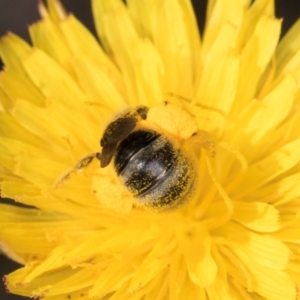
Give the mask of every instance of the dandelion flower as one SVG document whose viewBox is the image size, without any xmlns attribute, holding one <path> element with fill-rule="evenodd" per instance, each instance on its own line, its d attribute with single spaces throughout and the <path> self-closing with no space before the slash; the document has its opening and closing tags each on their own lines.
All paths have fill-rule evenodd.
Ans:
<svg viewBox="0 0 300 300">
<path fill-rule="evenodd" d="M 71 15 L 67 15 L 58 0 L 49 0 L 47 8 L 39 2 L 42 20 L 30 27 L 33 48 L 14 34 L 9 34 L 0 40 L 0 54 L 6 66 L 0 77 L 0 170 L 2 196 L 33 207 L 26 208 L 0 204 L 0 246 L 3 253 L 24 266 L 5 277 L 5 284 L 11 293 L 49 300 L 78 299 L 244 299 L 299 300 L 300 269 L 300 221 L 299 217 L 300 143 L 299 123 L 300 67 L 300 20 L 279 43 L 281 20 L 275 18 L 273 0 L 241 1 L 209 0 L 204 36 L 200 38 L 190 0 L 127 0 L 127 5 L 119 0 L 93 0 L 92 5 L 96 28 L 102 45 Z M 160 104 L 167 100 L 182 109 L 181 132 L 197 130 L 203 133 L 203 141 L 188 149 L 195 157 L 196 176 L 194 190 L 188 202 L 179 208 L 166 213 L 160 213 L 144 208 L 128 207 L 124 212 L 119 204 L 137 200 L 126 192 L 111 166 L 101 169 L 96 159 L 81 172 L 66 173 L 73 176 L 59 187 L 53 186 L 59 176 L 74 166 L 83 156 L 100 151 L 99 141 L 107 125 L 122 109 L 145 105 L 151 109 L 157 107 L 151 118 L 160 122 Z M 176 129 L 178 116 L 165 118 L 165 131 Z M 190 117 L 190 123 L 183 117 L 186 112 Z M 212 144 L 216 155 L 211 156 Z"/>
</svg>

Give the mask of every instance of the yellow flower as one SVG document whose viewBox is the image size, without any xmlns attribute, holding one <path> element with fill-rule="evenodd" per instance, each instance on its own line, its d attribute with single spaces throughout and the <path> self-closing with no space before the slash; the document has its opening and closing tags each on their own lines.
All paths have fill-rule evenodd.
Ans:
<svg viewBox="0 0 300 300">
<path fill-rule="evenodd" d="M 4 253 L 25 266 L 4 278 L 8 289 L 12 293 L 51 300 L 83 299 L 244 299 L 299 300 L 300 270 L 300 228 L 299 207 L 300 153 L 299 112 L 300 90 L 300 20 L 279 43 L 281 20 L 274 18 L 274 4 L 272 0 L 236 1 L 209 0 L 204 36 L 201 40 L 189 0 L 128 0 L 125 6 L 121 0 L 93 0 L 92 5 L 96 26 L 102 47 L 86 29 L 71 15 L 67 15 L 58 0 L 48 0 L 48 9 L 39 4 L 42 21 L 30 27 L 33 48 L 12 33 L 0 41 L 0 53 L 6 67 L 0 78 L 0 172 L 2 196 L 36 208 L 23 208 L 4 204 L 0 205 L 0 247 Z M 176 130 L 192 132 L 194 124 L 201 134 L 181 140 L 181 145 L 190 145 L 186 150 L 191 157 L 197 173 L 194 191 L 185 205 L 168 213 L 159 213 L 143 208 L 129 207 L 127 214 L 117 205 L 137 201 L 123 188 L 112 166 L 101 170 L 96 160 L 79 172 L 55 188 L 54 183 L 84 156 L 100 151 L 99 142 L 106 127 L 116 114 L 126 107 L 132 108 L 143 104 L 151 109 L 153 122 L 169 134 L 173 129 L 161 123 L 173 125 Z M 167 100 L 178 109 L 174 117 L 159 118 L 160 112 L 165 117 L 162 103 Z M 185 115 L 189 116 L 179 127 L 178 121 Z M 214 150 L 210 138 L 214 141 Z"/>
</svg>

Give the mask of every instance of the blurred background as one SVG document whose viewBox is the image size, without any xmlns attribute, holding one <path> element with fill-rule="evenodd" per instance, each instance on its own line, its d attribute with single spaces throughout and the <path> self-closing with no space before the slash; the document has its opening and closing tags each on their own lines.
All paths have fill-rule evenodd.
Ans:
<svg viewBox="0 0 300 300">
<path fill-rule="evenodd" d="M 0 37 L 10 31 L 20 36 L 26 40 L 30 41 L 27 28 L 31 24 L 40 19 L 36 8 L 37 4 L 37 0 L 0 0 Z M 284 34 L 290 27 L 300 16 L 300 0 L 275 0 L 276 4 L 276 16 L 283 19 L 283 28 L 282 33 Z M 62 2 L 68 11 L 71 12 L 79 19 L 95 34 L 95 31 L 91 11 L 90 1 L 84 0 L 62 0 Z M 205 21 L 206 0 L 192 0 L 200 28 L 202 28 Z M 0 255 L 0 278 L 18 268 L 19 266 L 4 257 Z M 24 300 L 28 298 L 7 294 L 1 281 L 0 282 L 0 300 Z M 2 68 L 2 63 L 0 60 L 0 68 Z"/>
</svg>

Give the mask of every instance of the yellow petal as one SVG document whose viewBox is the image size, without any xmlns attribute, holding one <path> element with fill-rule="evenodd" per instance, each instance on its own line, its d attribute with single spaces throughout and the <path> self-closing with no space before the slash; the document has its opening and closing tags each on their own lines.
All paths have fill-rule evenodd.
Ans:
<svg viewBox="0 0 300 300">
<path fill-rule="evenodd" d="M 279 270 L 283 271 L 286 267 L 290 258 L 291 253 L 288 247 L 284 243 L 279 241 L 273 237 L 263 234 L 256 233 L 249 231 L 240 225 L 236 223 L 230 222 L 225 225 L 221 230 L 223 235 L 222 239 L 226 244 L 226 238 L 228 239 L 227 243 L 232 245 L 232 251 L 237 254 L 241 255 L 243 257 L 243 261 L 247 256 L 248 263 L 244 264 L 248 270 L 252 262 L 258 265 L 262 268 L 264 267 L 269 270 Z"/>
<path fill-rule="evenodd" d="M 47 159 L 33 157 L 25 154 L 17 159 L 17 163 L 15 173 L 26 180 L 41 188 L 46 187 L 52 186 L 56 179 L 56 174 L 61 174 L 62 166 L 54 161 L 50 157 Z M 41 168 L 45 168 L 46 171 L 41 174 L 40 170 Z"/>
<path fill-rule="evenodd" d="M 15 117 L 22 126 L 24 128 L 42 140 L 44 144 L 43 149 L 51 149 L 52 154 L 56 155 L 56 161 L 60 160 L 67 163 L 70 159 L 67 149 L 67 144 L 62 137 L 65 133 L 61 132 L 61 128 L 60 124 L 56 118 L 56 122 L 53 122 L 53 115 L 50 108 L 46 109 L 38 107 L 26 101 L 18 100 L 11 111 L 11 114 Z M 33 114 L 36 117 L 32 118 Z M 60 135 L 56 134 L 60 132 Z"/>
<path fill-rule="evenodd" d="M 22 64 L 22 60 L 26 58 L 30 53 L 31 51 L 31 47 L 23 40 L 19 37 L 13 34 L 9 33 L 0 40 L 0 53 L 4 63 L 8 68 L 20 74 L 21 75 L 26 76 L 26 74 L 23 68 Z"/>
<path fill-rule="evenodd" d="M 285 145 L 266 158 L 262 160 L 255 163 L 249 167 L 248 172 L 244 176 L 239 186 L 235 189 L 234 194 L 234 198 L 240 198 L 244 195 L 246 195 L 264 185 L 269 182 L 277 176 L 281 174 L 295 166 L 300 160 L 299 150 L 300 144 L 300 140 L 296 140 Z"/>
<path fill-rule="evenodd" d="M 0 112 L 8 112 L 10 109 L 12 105 L 11 99 L 9 97 L 4 91 L 1 86 L 1 79 L 0 80 Z M 1 74 L 0 77 L 1 78 Z"/>
<path fill-rule="evenodd" d="M 5 278 L 6 284 L 10 292 L 19 294 L 24 296 L 31 297 L 42 297 L 46 295 L 48 290 L 51 286 L 67 277 L 71 276 L 75 272 L 70 268 L 66 268 L 61 270 L 54 276 L 51 274 L 46 274 L 43 276 L 41 276 L 34 281 L 29 284 L 23 281 L 22 280 L 26 273 L 30 272 L 30 270 L 34 269 L 34 263 L 33 265 L 29 265 L 10 274 Z"/>
<path fill-rule="evenodd" d="M 86 152 L 81 154 L 82 157 L 85 153 L 95 152 L 90 150 L 90 146 L 95 144 L 99 137 L 98 127 L 99 117 L 99 113 L 97 116 L 97 108 L 92 108 L 87 105 L 88 100 L 86 96 L 66 71 L 65 71 L 44 53 L 39 50 L 35 50 L 23 63 L 29 75 L 43 93 L 51 102 L 51 107 L 53 107 L 52 115 L 49 116 L 57 122 L 61 122 L 61 129 L 69 133 L 63 137 L 68 137 L 73 145 L 79 145 L 86 148 Z M 83 124 L 81 121 L 81 126 L 74 126 L 69 120 L 69 111 L 72 111 L 72 119 L 82 120 L 82 114 L 86 115 Z M 43 65 L 48 65 L 49 67 L 45 69 Z"/>
<path fill-rule="evenodd" d="M 232 218 L 243 225 L 252 230 L 260 232 L 272 232 L 276 231 L 280 229 L 279 212 L 271 205 L 265 203 L 255 202 L 248 203 L 239 201 L 234 201 L 234 213 Z"/>
<path fill-rule="evenodd" d="M 210 285 L 215 281 L 218 268 L 210 252 L 211 240 L 209 236 L 203 228 L 195 228 L 194 230 L 185 232 L 182 231 L 178 232 L 178 242 L 185 259 L 191 280 L 199 287 L 206 287 Z"/>
<path fill-rule="evenodd" d="M 286 177 L 275 182 L 269 184 L 262 188 L 258 189 L 251 194 L 251 199 L 263 201 L 267 203 L 273 203 L 277 206 L 282 205 L 291 201 L 298 198 L 300 191 L 299 180 L 300 182 L 300 174 L 296 172 L 296 174 Z"/>
<path fill-rule="evenodd" d="M 95 281 L 95 277 L 97 276 L 96 271 L 91 268 L 90 269 L 68 270 L 67 275 L 65 272 L 65 278 L 63 278 L 58 282 L 52 285 L 47 284 L 47 285 L 40 287 L 33 291 L 32 295 L 38 296 L 43 295 L 47 296 L 43 299 L 55 300 L 56 299 L 64 299 L 70 295 L 72 295 L 72 298 L 78 297 L 78 299 L 87 299 L 83 296 L 88 293 L 88 289 Z"/>
<path fill-rule="evenodd" d="M 11 249 L 11 248 L 7 246 L 3 240 L 0 240 L 0 253 L 12 260 L 22 265 L 24 265 L 26 261 L 20 254 L 18 254 Z"/>
<path fill-rule="evenodd" d="M 6 198 L 15 199 L 16 201 L 20 200 L 24 200 L 24 198 L 29 197 L 34 197 L 40 195 L 40 191 L 41 190 L 36 187 L 31 186 L 33 185 L 27 183 L 23 181 L 23 182 L 19 179 L 20 180 L 16 182 L 10 181 L 5 181 L 1 182 L 1 195 Z"/>
<path fill-rule="evenodd" d="M 10 205 L 1 204 L 1 214 L 0 212 L 1 223 L 0 230 L 1 240 L 20 256 L 28 261 L 37 259 L 47 254 L 52 250 L 63 240 L 68 236 L 72 236 L 77 230 L 85 231 L 94 227 L 89 223 L 84 221 L 72 219 L 61 214 L 50 212 L 42 212 L 39 210 L 30 208 L 30 209 L 21 208 Z"/>
<path fill-rule="evenodd" d="M 200 43 L 199 31 L 197 26 L 197 22 L 190 2 L 185 0 L 167 1 L 162 5 L 162 1 L 152 2 L 148 1 L 128 0 L 128 9 L 135 25 L 141 36 L 146 37 L 150 37 L 159 48 L 160 49 L 165 48 L 166 44 L 175 43 L 170 39 L 174 32 L 174 25 L 176 24 L 176 30 L 178 35 L 181 33 L 186 34 L 190 45 L 190 55 L 192 67 L 192 72 L 194 75 L 194 82 L 197 82 L 197 78 L 199 74 L 200 69 L 199 65 Z M 168 27 L 163 29 L 167 31 L 163 35 L 161 31 L 161 26 L 155 26 L 155 24 L 161 24 L 161 21 L 167 20 L 170 19 Z M 157 44 L 157 42 L 161 40 L 161 35 L 162 35 L 169 40 L 165 43 Z M 175 15 L 176 23 L 171 22 L 173 12 Z M 163 5 L 168 6 L 168 9 L 163 9 Z M 172 72 L 171 68 L 167 73 Z M 170 47 L 170 44 L 166 47 Z"/>
<path fill-rule="evenodd" d="M 87 57 L 96 65 L 98 69 L 101 69 L 109 75 L 119 91 L 123 91 L 123 79 L 121 76 L 120 72 L 110 59 L 104 52 L 95 38 L 74 16 L 71 15 L 63 21 L 58 24 L 64 37 L 68 44 L 68 46 L 71 50 L 74 57 L 78 59 L 83 55 Z"/>
<path fill-rule="evenodd" d="M 54 20 L 52 21 L 58 22 L 61 20 L 65 19 L 67 16 L 67 14 L 64 8 L 59 0 L 47 0 L 47 6 L 49 14 L 49 16 Z"/>
<path fill-rule="evenodd" d="M 280 35 L 280 21 L 272 18 L 270 16 L 262 15 L 259 20 L 251 37 L 248 39 L 246 44 L 241 53 L 241 58 L 240 73 L 244 75 L 240 77 L 239 87 L 237 91 L 235 105 L 232 114 L 238 114 L 241 108 L 242 108 L 254 98 L 256 91 L 259 79 L 270 60 L 273 54 Z"/>
<path fill-rule="evenodd" d="M 103 114 L 108 111 L 113 112 L 120 109 L 121 107 L 125 105 L 124 97 L 116 87 L 109 74 L 103 70 L 103 67 L 90 61 L 86 55 L 82 54 L 81 56 L 76 59 L 74 59 L 72 63 L 81 86 L 84 89 L 92 104 L 97 104 L 104 110 Z"/>
<path fill-rule="evenodd" d="M 222 135 L 223 131 L 219 128 L 226 128 L 225 125 L 227 122 L 226 116 L 228 116 L 235 98 L 239 77 L 239 59 L 231 56 L 225 56 L 224 56 L 217 59 L 213 58 L 208 65 L 204 65 L 204 70 L 209 71 L 211 75 L 210 77 L 202 76 L 199 87 L 197 91 L 195 104 L 198 101 L 201 105 L 205 100 L 205 104 L 210 108 L 207 111 L 199 107 L 197 115 L 200 128 L 209 132 L 216 138 Z M 224 74 L 229 74 L 225 77 L 224 79 Z M 218 89 L 214 88 L 218 85 Z"/>
<path fill-rule="evenodd" d="M 68 46 L 67 42 L 63 34 L 59 29 L 59 27 L 54 24 L 50 18 L 44 18 L 43 20 L 31 26 L 30 27 L 30 34 L 33 44 L 37 47 L 41 49 L 68 71 L 74 78 L 74 72 L 70 65 L 71 55 L 71 51 Z"/>
<path fill-rule="evenodd" d="M 225 140 L 232 140 L 233 145 L 243 150 L 248 160 L 257 160 L 261 157 L 253 157 L 257 151 L 253 151 L 254 147 L 262 148 L 260 141 L 263 145 L 272 142 L 274 145 L 274 141 L 268 141 L 268 133 L 272 134 L 273 139 L 278 140 L 278 133 L 274 134 L 272 130 L 276 129 L 280 123 L 286 118 L 291 111 L 294 101 L 295 81 L 291 76 L 287 76 L 271 91 L 266 95 L 262 101 L 253 100 L 240 112 L 237 118 L 239 125 L 237 128 L 235 125 L 237 121 L 234 121 L 232 125 L 226 133 Z M 246 134 L 250 138 L 245 139 Z M 282 101 L 283 97 L 287 101 Z M 267 117 L 268 122 L 265 122 Z M 264 142 L 263 138 L 267 139 Z"/>
<path fill-rule="evenodd" d="M 207 12 L 208 17 L 204 35 L 203 50 L 204 57 L 210 59 L 210 51 L 216 47 L 220 46 L 228 51 L 229 49 L 234 50 L 237 45 L 237 39 L 238 35 L 242 22 L 244 14 L 245 8 L 249 5 L 249 1 L 245 0 L 239 1 L 230 0 L 226 2 L 220 1 L 209 1 Z M 229 38 L 226 40 L 226 36 Z"/>
<path fill-rule="evenodd" d="M 93 1 L 93 10 L 96 21 L 96 28 L 101 39 L 108 52 L 113 54 L 111 54 L 122 72 L 127 93 L 125 95 L 128 104 L 139 103 L 156 103 L 162 101 L 163 92 L 162 87 L 162 75 L 164 72 L 160 58 L 155 49 L 147 40 L 143 41 L 138 35 L 127 12 L 123 3 L 120 0 L 106 1 Z M 159 97 L 159 99 L 153 99 L 153 97 Z M 122 51 L 118 51 L 121 47 Z M 154 78 L 154 81 L 149 81 Z M 150 90 L 149 95 L 147 92 Z"/>
<path fill-rule="evenodd" d="M 247 7 L 248 7 L 247 11 L 245 13 L 243 22 L 239 39 L 240 47 L 243 47 L 251 37 L 256 26 L 258 22 L 263 15 L 267 16 L 274 17 L 274 12 L 275 10 L 274 5 L 274 1 L 272 0 L 258 0 L 254 1 L 245 1 L 246 8 Z"/>
<path fill-rule="evenodd" d="M 0 85 L 5 94 L 10 98 L 11 102 L 10 107 L 7 103 L 5 107 L 11 108 L 12 104 L 17 100 L 15 99 L 21 98 L 26 100 L 36 105 L 41 106 L 45 105 L 45 97 L 40 93 L 29 79 L 28 77 L 24 76 L 18 72 L 15 72 L 10 69 L 0 74 Z"/>
<path fill-rule="evenodd" d="M 244 260 L 249 266 L 250 271 L 256 279 L 256 283 L 254 286 L 254 291 L 267 299 L 278 300 L 286 299 L 291 300 L 297 299 L 297 287 L 293 281 L 285 272 L 276 270 L 268 269 L 257 264 L 253 263 L 249 263 L 246 256 L 244 256 Z"/>
<path fill-rule="evenodd" d="M 28 74 L 35 84 L 43 93 L 46 97 L 70 104 L 77 105 L 78 107 L 78 103 L 82 103 L 87 100 L 84 95 L 72 78 L 68 74 L 65 70 L 61 68 L 58 64 L 43 52 L 40 50 L 36 49 L 31 52 L 31 54 L 22 62 Z M 48 68 L 43 68 L 46 64 Z M 73 101 L 71 102 L 70 97 Z M 64 101 L 61 99 L 64 98 Z"/>
<path fill-rule="evenodd" d="M 18 140 L 27 144 L 32 145 L 40 146 L 42 145 L 42 141 L 37 137 L 22 127 L 14 118 L 7 114 L 0 112 L 0 122 L 2 125 L 0 129 L 0 136 L 5 137 L 10 137 L 7 139 L 14 140 L 17 144 Z M 7 145 L 7 149 L 9 149 L 9 145 Z"/>
<path fill-rule="evenodd" d="M 133 45 L 132 51 L 135 57 L 136 61 L 134 65 L 135 76 L 134 80 L 136 85 L 138 88 L 137 92 L 139 99 L 139 103 L 148 105 L 148 106 L 157 104 L 164 100 L 165 95 L 164 76 L 166 75 L 162 60 L 157 50 L 148 39 L 141 41 L 134 46 Z M 129 104 L 131 101 L 129 99 Z"/>
<path fill-rule="evenodd" d="M 300 243 L 299 230 L 299 226 L 292 227 L 288 226 L 287 227 L 282 229 L 279 231 L 275 233 L 275 237 L 279 238 L 278 239 L 286 242 L 295 243 L 296 247 L 297 250 Z"/>
<path fill-rule="evenodd" d="M 44 97 L 36 86 L 31 82 L 26 73 L 22 64 L 22 61 L 28 56 L 31 51 L 30 46 L 24 41 L 20 38 L 12 34 L 8 34 L 0 40 L 0 53 L 3 60 L 5 64 L 9 71 L 8 75 L 2 75 L 7 79 L 13 76 L 13 80 L 9 80 L 12 82 L 5 82 L 5 89 L 8 89 L 8 94 L 15 100 L 16 95 L 19 95 L 21 90 L 29 98 L 27 99 L 32 101 L 37 104 L 42 105 L 44 102 Z M 19 82 L 20 86 L 20 90 L 18 88 L 14 92 L 15 85 Z M 8 85 L 6 88 L 6 84 Z"/>
<path fill-rule="evenodd" d="M 2 163 L 4 167 L 10 170 L 16 174 L 17 170 L 18 159 L 24 154 L 32 157 L 33 156 L 44 156 L 45 152 L 39 148 L 30 145 L 21 141 L 3 137 L 0 137 L 1 153 L 2 159 L 1 163 Z"/>
<path fill-rule="evenodd" d="M 154 43 L 158 50 L 162 58 L 164 65 L 166 81 L 166 91 L 171 91 L 176 94 L 192 98 L 191 88 L 196 79 L 199 74 L 199 59 L 200 45 L 199 34 L 196 26 L 195 17 L 191 9 L 191 4 L 187 1 L 174 1 L 164 0 L 162 1 L 155 1 L 152 3 L 136 3 L 142 1 L 129 1 L 129 11 L 132 12 L 133 18 L 138 29 L 141 29 L 141 35 L 146 38 L 150 38 Z M 176 76 L 176 74 L 185 74 L 185 76 Z M 139 10 L 139 14 L 135 13 Z"/>
<path fill-rule="evenodd" d="M 276 63 L 278 68 L 277 70 L 277 74 L 280 74 L 286 67 L 294 56 L 298 53 L 299 53 L 300 39 L 299 31 L 300 29 L 300 18 L 284 36 L 280 42 L 276 50 Z M 296 67 L 300 65 L 294 64 L 295 68 Z M 289 68 L 290 71 L 293 68 Z"/>
<path fill-rule="evenodd" d="M 220 276 L 219 275 L 216 279 L 216 280 L 212 285 L 207 287 L 206 290 L 206 292 L 209 298 L 207 299 L 220 300 L 238 300 L 238 298 L 234 297 L 232 290 L 229 289 L 228 285 L 224 279 L 225 278 L 220 278 Z"/>
</svg>

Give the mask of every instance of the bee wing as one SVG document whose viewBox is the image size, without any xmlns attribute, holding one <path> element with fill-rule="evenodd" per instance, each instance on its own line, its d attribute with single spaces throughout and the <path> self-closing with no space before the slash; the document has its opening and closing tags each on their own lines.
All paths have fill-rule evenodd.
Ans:
<svg viewBox="0 0 300 300">
<path fill-rule="evenodd" d="M 103 168 L 107 166 L 110 162 L 112 158 L 114 153 L 117 146 L 117 143 L 112 143 L 114 144 L 109 144 L 102 148 L 100 163 L 101 161 L 101 167 Z"/>
<path fill-rule="evenodd" d="M 120 118 L 111 123 L 106 129 L 102 139 L 101 140 L 101 145 L 102 147 L 106 147 L 107 145 L 117 143 L 121 141 L 129 135 L 136 125 L 138 121 L 138 119 L 133 117 L 127 117 L 125 118 Z"/>
<path fill-rule="evenodd" d="M 101 167 L 103 168 L 107 166 L 110 162 L 112 158 L 118 144 L 120 142 L 124 139 L 129 135 L 136 125 L 138 119 L 134 117 L 125 117 L 117 119 L 113 122 L 107 127 L 101 140 L 102 151 L 101 154 Z"/>
</svg>

